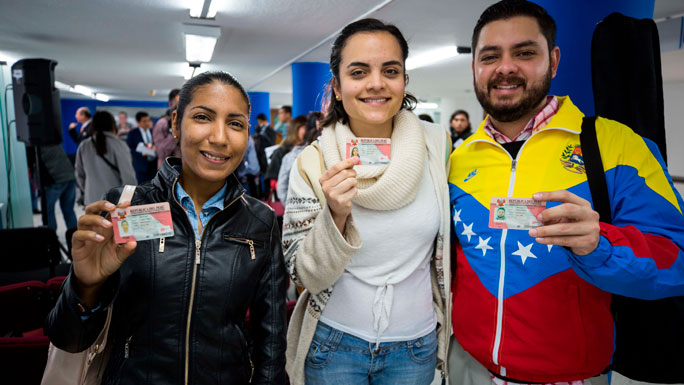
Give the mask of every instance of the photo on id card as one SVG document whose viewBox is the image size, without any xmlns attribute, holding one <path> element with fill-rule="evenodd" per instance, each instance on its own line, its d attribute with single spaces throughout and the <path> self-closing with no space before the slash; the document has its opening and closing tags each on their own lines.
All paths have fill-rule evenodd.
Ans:
<svg viewBox="0 0 684 385">
<path fill-rule="evenodd" d="M 391 139 L 387 138 L 351 138 L 346 141 L 345 160 L 355 156 L 359 157 L 361 165 L 386 165 L 390 163 L 391 147 Z"/>
</svg>

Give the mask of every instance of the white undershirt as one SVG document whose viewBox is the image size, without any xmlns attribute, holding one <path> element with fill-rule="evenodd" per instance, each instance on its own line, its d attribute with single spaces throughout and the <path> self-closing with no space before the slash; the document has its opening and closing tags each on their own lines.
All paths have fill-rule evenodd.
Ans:
<svg viewBox="0 0 684 385">
<path fill-rule="evenodd" d="M 406 279 L 394 285 L 394 291 L 388 326 L 378 339 L 378 331 L 374 328 L 373 303 L 378 287 L 365 283 L 346 270 L 334 285 L 332 294 L 319 319 L 332 327 L 370 342 L 382 342 L 405 341 L 421 337 L 435 329 L 437 320 L 434 310 L 430 272 L 430 262 L 433 252 L 435 238 L 438 232 L 440 223 L 440 214 L 435 190 L 426 161 L 423 174 L 415 200 L 406 206 L 397 210 L 387 211 L 370 210 L 354 204 L 352 210 L 353 219 L 363 241 L 362 246 L 352 258 L 369 258 L 380 253 L 397 256 L 408 255 L 421 261 L 415 269 Z"/>
</svg>

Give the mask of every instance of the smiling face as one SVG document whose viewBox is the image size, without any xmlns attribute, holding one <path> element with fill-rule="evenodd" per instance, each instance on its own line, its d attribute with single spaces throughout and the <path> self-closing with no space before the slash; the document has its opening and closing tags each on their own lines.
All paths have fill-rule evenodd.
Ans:
<svg viewBox="0 0 684 385">
<path fill-rule="evenodd" d="M 180 138 L 180 145 L 182 156 L 182 179 L 185 184 L 205 185 L 209 188 L 220 188 L 226 179 L 240 164 L 247 147 L 249 132 L 249 108 L 242 94 L 235 87 L 215 81 L 209 84 L 197 87 L 192 94 L 192 98 L 185 109 L 179 127 L 176 121 L 176 111 L 173 112 L 172 120 L 173 134 Z"/>
<path fill-rule="evenodd" d="M 498 20 L 485 25 L 481 30 L 473 61 L 474 86 L 477 97 L 484 109 L 495 120 L 502 122 L 512 122 L 520 120 L 529 120 L 536 112 L 542 108 L 550 87 L 551 78 L 555 77 L 560 55 L 559 47 L 555 47 L 549 52 L 547 42 L 535 18 L 524 16 L 517 16 L 506 19 Z"/>
<path fill-rule="evenodd" d="M 405 83 L 404 63 L 400 46 L 396 38 L 388 32 L 362 32 L 351 36 L 342 50 L 339 71 L 339 82 L 335 81 L 334 88 L 335 94 L 341 98 L 344 109 L 349 116 L 350 129 L 357 135 L 362 132 L 369 136 L 373 133 L 391 133 L 392 119 L 399 111 L 402 105 Z"/>
</svg>

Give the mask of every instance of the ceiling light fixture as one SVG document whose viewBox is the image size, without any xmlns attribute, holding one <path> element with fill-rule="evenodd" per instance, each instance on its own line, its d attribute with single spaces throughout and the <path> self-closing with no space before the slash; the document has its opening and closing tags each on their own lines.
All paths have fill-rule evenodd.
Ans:
<svg viewBox="0 0 684 385">
<path fill-rule="evenodd" d="M 421 67 L 427 66 L 455 57 L 459 54 L 456 46 L 447 46 L 430 51 L 414 56 L 409 57 L 406 61 L 406 69 L 410 70 Z"/>
<path fill-rule="evenodd" d="M 108 95 L 100 93 L 95 93 L 88 87 L 80 85 L 71 86 L 65 83 L 58 81 L 54 81 L 55 88 L 60 90 L 74 93 L 78 93 L 100 101 L 107 102 L 111 99 Z"/>
<path fill-rule="evenodd" d="M 190 17 L 195 18 L 207 19 L 211 19 L 215 18 L 217 12 L 216 7 L 216 2 L 212 2 L 211 0 L 192 0 L 190 8 Z"/>
<path fill-rule="evenodd" d="M 95 93 L 94 97 L 95 99 L 100 101 L 107 102 L 110 100 L 109 96 L 106 95 L 101 93 Z"/>
<path fill-rule="evenodd" d="M 216 43 L 220 35 L 220 27 L 203 25 L 185 24 L 184 27 L 184 32 L 186 56 L 186 60 L 191 63 L 197 63 L 208 62 L 211 60 Z"/>
<path fill-rule="evenodd" d="M 89 88 L 78 84 L 73 86 L 73 90 L 74 92 L 82 94 L 91 98 L 95 98 L 95 93 Z"/>
</svg>

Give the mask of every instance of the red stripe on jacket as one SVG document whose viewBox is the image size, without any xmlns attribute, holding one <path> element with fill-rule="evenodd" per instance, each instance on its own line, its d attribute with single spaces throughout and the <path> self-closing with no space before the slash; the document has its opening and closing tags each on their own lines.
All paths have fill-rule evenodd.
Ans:
<svg viewBox="0 0 684 385">
<path fill-rule="evenodd" d="M 607 238 L 612 246 L 625 246 L 632 249 L 636 257 L 649 258 L 654 260 L 658 269 L 667 269 L 671 267 L 678 257 L 679 249 L 672 241 L 662 236 L 647 234 L 643 233 L 635 227 L 631 225 L 620 227 L 600 222 L 600 234 Z"/>
</svg>

